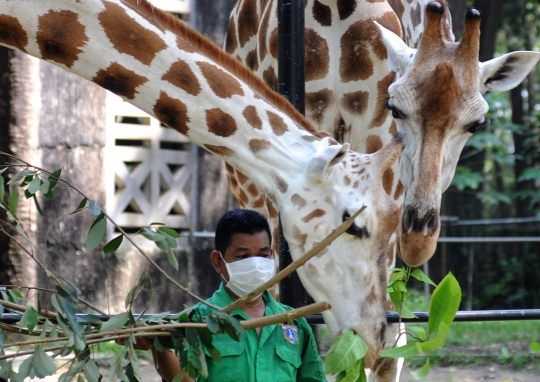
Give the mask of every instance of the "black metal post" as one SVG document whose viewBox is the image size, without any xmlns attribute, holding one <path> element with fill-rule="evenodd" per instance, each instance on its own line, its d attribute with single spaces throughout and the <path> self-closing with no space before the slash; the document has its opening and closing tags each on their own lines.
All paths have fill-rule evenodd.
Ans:
<svg viewBox="0 0 540 382">
<path fill-rule="evenodd" d="M 286 97 L 299 112 L 305 115 L 305 56 L 304 23 L 304 0 L 278 0 L 278 72 L 279 92 Z M 302 285 L 297 274 L 292 275 L 280 283 L 280 301 L 285 304 L 297 308 L 305 305 L 309 302 L 309 297 Z M 292 261 L 288 245 L 282 234 L 281 223 L 279 240 L 280 254 L 280 269 L 286 268 Z"/>
</svg>

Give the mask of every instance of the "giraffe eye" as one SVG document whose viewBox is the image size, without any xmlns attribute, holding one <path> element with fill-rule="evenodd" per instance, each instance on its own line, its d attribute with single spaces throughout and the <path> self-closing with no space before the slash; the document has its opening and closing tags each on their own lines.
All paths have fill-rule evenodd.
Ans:
<svg viewBox="0 0 540 382">
<path fill-rule="evenodd" d="M 484 118 L 483 118 L 480 120 L 470 124 L 465 127 L 466 131 L 473 134 L 478 130 L 482 128 L 484 128 L 489 124 L 489 120 Z"/>
<path fill-rule="evenodd" d="M 385 105 L 385 107 L 391 111 L 393 118 L 398 119 L 405 119 L 406 117 L 404 113 L 402 111 L 391 105 L 390 106 L 389 100 L 386 100 Z"/>
<path fill-rule="evenodd" d="M 366 238 L 369 237 L 369 233 L 363 231 L 365 230 L 361 228 L 356 225 L 356 223 L 353 223 L 346 232 L 351 235 L 355 236 L 361 239 L 365 236 Z M 342 220 L 343 222 L 350 218 L 350 214 L 346 211 L 345 210 Z"/>
</svg>

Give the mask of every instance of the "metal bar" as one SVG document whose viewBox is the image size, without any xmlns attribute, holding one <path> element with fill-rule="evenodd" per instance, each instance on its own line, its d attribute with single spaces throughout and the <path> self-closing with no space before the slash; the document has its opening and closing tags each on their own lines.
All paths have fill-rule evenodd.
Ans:
<svg viewBox="0 0 540 382">
<path fill-rule="evenodd" d="M 286 97 L 289 101 L 300 113 L 305 114 L 305 63 L 304 0 L 278 0 L 278 92 Z M 280 283 L 280 301 L 287 305 L 297 308 L 309 304 L 309 298 L 296 272 Z M 280 221 L 279 238 L 273 238 L 279 241 L 280 268 L 283 269 L 292 263 L 288 244 L 283 235 Z"/>
<path fill-rule="evenodd" d="M 439 237 L 438 242 L 445 243 L 477 243 L 500 242 L 540 242 L 540 237 Z"/>
<path fill-rule="evenodd" d="M 521 310 L 487 310 L 465 311 L 458 311 L 453 322 L 475 322 L 508 321 L 540 320 L 540 309 L 525 309 Z M 4 313 L 0 318 L 0 322 L 10 324 L 17 322 L 21 319 L 21 315 L 14 313 Z M 428 322 L 428 312 L 413 312 L 419 318 L 415 319 L 402 319 L 402 322 L 409 323 L 423 323 Z M 309 325 L 320 324 L 324 324 L 324 320 L 321 314 L 313 315 L 307 317 Z M 395 323 L 399 322 L 399 317 L 397 313 L 393 312 L 387 312 L 387 317 L 388 323 Z M 76 314 L 79 321 L 84 321 L 86 314 Z M 141 318 L 149 318 L 154 314 L 143 314 Z M 105 316 L 96 316 L 105 322 Z M 135 317 L 139 317 L 139 314 L 134 314 Z"/>
<path fill-rule="evenodd" d="M 534 222 L 540 222 L 540 218 L 533 217 L 523 218 L 516 218 L 494 219 L 482 219 L 460 220 L 452 219 L 455 217 L 451 217 L 451 219 L 441 219 L 441 220 L 453 225 L 481 225 L 504 224 L 514 224 Z"/>
</svg>

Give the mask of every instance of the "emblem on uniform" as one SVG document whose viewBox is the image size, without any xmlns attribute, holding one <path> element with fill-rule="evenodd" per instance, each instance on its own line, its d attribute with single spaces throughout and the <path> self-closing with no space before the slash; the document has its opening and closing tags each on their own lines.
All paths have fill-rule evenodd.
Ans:
<svg viewBox="0 0 540 382">
<path fill-rule="evenodd" d="M 298 334 L 298 328 L 295 326 L 282 324 L 282 330 L 284 339 L 291 344 L 297 344 L 299 343 Z"/>
</svg>

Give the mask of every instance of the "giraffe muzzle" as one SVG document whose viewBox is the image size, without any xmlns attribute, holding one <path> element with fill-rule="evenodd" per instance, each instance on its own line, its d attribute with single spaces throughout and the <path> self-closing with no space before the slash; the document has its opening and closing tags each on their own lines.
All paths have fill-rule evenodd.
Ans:
<svg viewBox="0 0 540 382">
<path fill-rule="evenodd" d="M 405 263 L 413 267 L 420 266 L 431 258 L 435 250 L 440 230 L 440 219 L 438 210 L 433 208 L 424 213 L 419 212 L 418 207 L 406 206 L 402 214 L 401 221 L 401 226 L 399 230 L 399 254 Z"/>
</svg>

